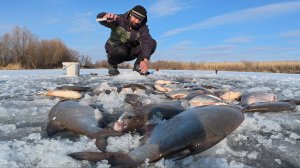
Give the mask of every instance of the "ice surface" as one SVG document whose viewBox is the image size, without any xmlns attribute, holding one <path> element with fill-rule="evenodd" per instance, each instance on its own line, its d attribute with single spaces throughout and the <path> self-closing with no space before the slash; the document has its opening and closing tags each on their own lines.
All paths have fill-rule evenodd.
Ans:
<svg viewBox="0 0 300 168">
<path fill-rule="evenodd" d="M 139 74 L 138 72 L 134 71 L 128 71 L 126 72 L 121 72 L 120 75 L 118 75 L 114 77 L 111 78 L 115 81 L 123 82 L 128 81 L 134 81 L 145 80 L 146 78 L 146 77 Z"/>
<path fill-rule="evenodd" d="M 107 70 L 95 69 L 81 69 L 81 77 L 66 77 L 64 70 L 6 70 L 0 71 L 0 167 L 110 167 L 106 160 L 95 164 L 84 161 L 77 161 L 67 156 L 68 153 L 88 150 L 93 151 L 99 151 L 95 145 L 95 141 L 83 136 L 75 138 L 57 137 L 49 138 L 46 134 L 46 127 L 48 120 L 48 112 L 60 99 L 38 95 L 37 93 L 64 85 L 90 86 L 99 91 L 111 90 L 110 94 L 103 92 L 98 95 L 92 96 L 85 92 L 81 103 L 88 104 L 93 103 L 102 104 L 105 109 L 113 114 L 117 110 L 130 110 L 130 105 L 124 103 L 125 95 L 133 92 L 127 91 L 117 92 L 117 86 L 126 83 L 152 83 L 159 79 L 176 81 L 180 84 L 172 84 L 167 87 L 178 88 L 186 84 L 205 85 L 212 86 L 221 91 L 228 90 L 239 91 L 243 93 L 258 91 L 274 92 L 280 100 L 300 97 L 300 74 L 282 74 L 235 72 L 218 71 L 218 75 L 211 71 L 174 71 L 162 70 L 158 72 L 153 71 L 152 75 L 142 76 L 131 70 L 120 70 L 122 74 L 112 77 L 107 75 Z M 154 163 L 145 163 L 142 167 L 170 168 L 201 167 L 275 167 L 300 167 L 300 110 L 299 105 L 296 110 L 277 113 L 247 113 L 243 122 L 240 127 L 222 141 L 205 152 L 179 160 L 162 159 Z M 119 137 L 109 137 L 107 150 L 128 152 L 139 145 L 141 136 L 129 133 Z M 170 101 L 162 94 L 152 94 L 148 95 L 143 92 L 134 93 L 146 97 L 145 101 L 155 103 L 164 103 Z M 99 75 L 89 75 L 95 72 Z"/>
<path fill-rule="evenodd" d="M 128 152 L 133 149 L 137 147 L 140 143 L 139 144 L 139 139 L 142 138 L 138 135 L 136 135 L 126 134 L 126 135 L 118 137 L 109 137 L 108 139 L 108 143 L 109 141 L 107 148 L 106 146 L 106 151 L 115 152 Z"/>
</svg>

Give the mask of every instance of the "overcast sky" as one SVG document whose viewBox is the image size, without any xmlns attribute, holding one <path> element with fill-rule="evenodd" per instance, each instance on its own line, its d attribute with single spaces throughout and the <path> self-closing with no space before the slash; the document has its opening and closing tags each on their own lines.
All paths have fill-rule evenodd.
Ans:
<svg viewBox="0 0 300 168">
<path fill-rule="evenodd" d="M 104 49 L 104 45 L 110 34 L 110 30 L 95 21 L 97 14 L 101 12 L 124 13 L 139 4 L 145 7 L 148 12 L 148 25 L 153 38 L 157 40 L 158 44 L 157 50 L 151 58 L 152 61 L 160 60 L 193 61 L 197 62 L 202 61 L 238 61 L 242 60 L 253 61 L 296 60 L 300 61 L 300 0 L 288 1 L 290 0 L 253 0 L 249 1 L 233 0 L 154 0 L 150 1 L 132 0 L 128 1 L 112 0 L 108 1 L 94 0 L 0 0 L 0 36 L 11 31 L 14 26 L 25 27 L 41 39 L 60 39 L 69 47 L 79 52 L 84 55 L 89 55 L 93 61 L 106 59 L 106 54 Z"/>
</svg>

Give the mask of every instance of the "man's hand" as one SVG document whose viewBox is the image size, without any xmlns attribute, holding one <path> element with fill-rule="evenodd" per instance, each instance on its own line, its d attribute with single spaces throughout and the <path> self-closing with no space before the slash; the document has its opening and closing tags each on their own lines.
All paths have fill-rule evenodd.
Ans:
<svg viewBox="0 0 300 168">
<path fill-rule="evenodd" d="M 145 74 L 148 70 L 149 60 L 145 58 L 144 60 L 140 62 L 139 69 L 140 67 L 140 72 Z"/>
<path fill-rule="evenodd" d="M 107 19 L 105 20 L 109 23 L 113 22 L 114 20 L 115 22 L 118 16 L 115 14 L 111 13 L 108 13 L 106 14 L 102 17 Z"/>
</svg>

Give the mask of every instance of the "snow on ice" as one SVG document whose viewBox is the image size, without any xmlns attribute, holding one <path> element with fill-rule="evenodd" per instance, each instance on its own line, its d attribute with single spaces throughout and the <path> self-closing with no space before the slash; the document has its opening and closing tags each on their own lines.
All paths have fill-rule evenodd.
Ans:
<svg viewBox="0 0 300 168">
<path fill-rule="evenodd" d="M 258 91 L 270 91 L 275 93 L 280 100 L 300 97 L 300 74 L 285 74 L 228 72 L 220 71 L 217 75 L 210 71 L 163 71 L 155 72 L 146 77 L 130 70 L 122 70 L 120 75 L 112 77 L 106 75 L 107 71 L 99 69 L 82 69 L 80 77 L 67 77 L 62 70 L 6 70 L 0 71 L 0 167 L 110 167 L 106 160 L 93 165 L 86 161 L 77 161 L 67 156 L 68 153 L 88 150 L 93 151 L 98 151 L 95 145 L 95 141 L 83 136 L 73 139 L 61 137 L 48 138 L 45 131 L 48 120 L 48 114 L 51 108 L 58 102 L 59 98 L 41 96 L 37 93 L 65 85 L 76 85 L 93 87 L 97 90 L 112 90 L 111 94 L 102 93 L 96 97 L 85 95 L 81 102 L 86 103 L 96 102 L 101 103 L 104 107 L 112 112 L 114 108 L 127 108 L 124 102 L 125 93 L 117 93 L 117 87 L 113 84 L 128 83 L 148 83 L 158 79 L 190 81 L 194 84 L 214 86 L 219 89 L 239 91 L 243 93 Z M 299 105 L 295 111 L 286 111 L 278 113 L 245 113 L 245 119 L 240 127 L 222 141 L 208 150 L 202 153 L 179 160 L 162 159 L 154 163 L 145 163 L 142 167 L 172 168 L 177 167 L 229 167 L 300 167 L 300 110 Z M 109 138 L 107 150 L 127 152 L 138 146 L 141 136 L 134 134 L 127 134 L 120 137 Z M 160 97 L 155 95 L 148 95 L 148 98 L 155 102 L 160 102 Z M 99 75 L 89 75 L 95 72 Z M 141 96 L 147 94 L 138 92 Z"/>
</svg>

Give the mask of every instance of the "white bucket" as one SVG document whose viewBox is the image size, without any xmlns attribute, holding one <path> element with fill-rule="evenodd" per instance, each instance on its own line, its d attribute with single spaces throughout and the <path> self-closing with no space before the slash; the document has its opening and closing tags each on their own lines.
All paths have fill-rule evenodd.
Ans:
<svg viewBox="0 0 300 168">
<path fill-rule="evenodd" d="M 63 68 L 63 70 L 66 70 L 67 74 L 67 76 L 79 76 L 80 66 L 79 67 L 79 62 L 62 62 Z"/>
</svg>

